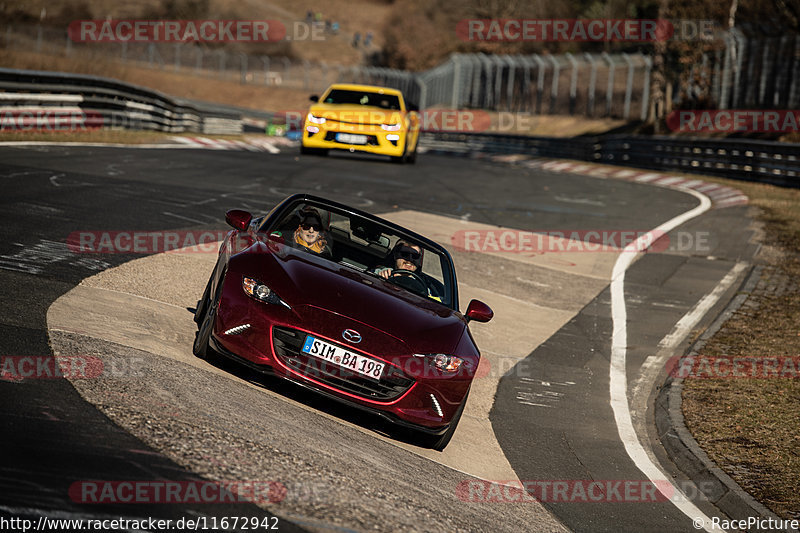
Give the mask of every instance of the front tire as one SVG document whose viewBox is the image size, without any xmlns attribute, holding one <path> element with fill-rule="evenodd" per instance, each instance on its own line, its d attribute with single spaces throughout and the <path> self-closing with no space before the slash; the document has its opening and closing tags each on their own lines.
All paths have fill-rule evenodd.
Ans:
<svg viewBox="0 0 800 533">
<path fill-rule="evenodd" d="M 210 345 L 210 341 L 219 305 L 219 301 L 223 284 L 225 277 L 224 271 L 217 284 L 217 290 L 212 299 L 210 294 L 212 282 L 214 278 L 213 273 L 209 281 L 202 300 L 198 305 L 195 320 L 199 325 L 193 345 L 193 354 L 202 359 L 206 359 L 213 351 Z"/>
</svg>

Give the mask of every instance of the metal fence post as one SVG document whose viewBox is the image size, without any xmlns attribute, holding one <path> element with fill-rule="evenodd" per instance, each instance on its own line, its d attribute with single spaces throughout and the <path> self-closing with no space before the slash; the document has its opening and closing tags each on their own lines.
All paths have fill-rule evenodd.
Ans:
<svg viewBox="0 0 800 533">
<path fill-rule="evenodd" d="M 248 58 L 247 54 L 243 53 L 239 53 L 240 63 L 240 84 L 247 84 L 248 68 Z"/>
<path fill-rule="evenodd" d="M 219 78 L 223 78 L 226 68 L 227 59 L 227 55 L 224 50 L 220 50 L 217 52 L 219 56 L 218 71 Z"/>
<path fill-rule="evenodd" d="M 181 47 L 183 43 L 176 43 L 174 46 L 175 53 L 174 51 L 175 58 L 174 56 L 174 71 L 177 72 L 180 70 L 181 64 Z"/>
<path fill-rule="evenodd" d="M 571 53 L 567 52 L 566 56 L 572 66 L 569 94 L 569 114 L 573 115 L 575 112 L 577 93 L 578 67 L 578 62 Z"/>
<path fill-rule="evenodd" d="M 502 97 L 502 81 L 503 63 L 500 57 L 494 55 L 491 56 L 493 63 L 496 68 L 495 82 L 494 89 L 494 100 L 495 104 L 492 109 L 499 111 Z"/>
<path fill-rule="evenodd" d="M 472 83 L 471 106 L 474 107 L 478 107 L 480 100 L 480 93 L 482 85 L 481 82 L 483 74 L 483 65 L 479 56 L 472 56 Z"/>
<path fill-rule="evenodd" d="M 734 53 L 735 45 L 732 37 L 729 33 L 725 38 L 725 46 L 722 76 L 722 83 L 719 103 L 718 105 L 719 109 L 729 109 L 729 100 L 731 80 L 731 61 Z"/>
<path fill-rule="evenodd" d="M 744 60 L 747 48 L 747 40 L 742 32 L 737 28 L 732 28 L 731 32 L 736 44 L 736 64 L 734 76 L 733 98 L 732 103 L 732 108 L 738 108 L 741 104 L 741 80 Z"/>
<path fill-rule="evenodd" d="M 203 53 L 202 47 L 198 46 L 196 47 L 195 62 L 195 71 L 198 75 L 200 73 L 202 68 L 204 56 L 204 51 Z"/>
<path fill-rule="evenodd" d="M 592 54 L 586 52 L 584 56 L 590 64 L 591 68 L 590 73 L 590 79 L 587 97 L 587 108 L 586 115 L 590 117 L 594 116 L 597 71 L 597 62 Z"/>
<path fill-rule="evenodd" d="M 791 109 L 795 108 L 798 104 L 800 99 L 800 60 L 797 58 L 800 57 L 800 35 L 795 37 L 795 45 L 793 57 L 793 63 L 791 71 L 792 73 L 789 83 L 790 88 L 787 106 Z"/>
<path fill-rule="evenodd" d="M 453 75 L 452 92 L 450 104 L 452 109 L 458 109 L 460 102 L 460 92 L 459 94 L 460 86 L 461 64 L 460 55 L 458 54 L 453 54 L 450 58 L 454 65 Z"/>
<path fill-rule="evenodd" d="M 625 120 L 629 120 L 634 76 L 634 64 L 630 57 L 624 52 L 622 56 L 628 67 L 624 102 L 623 117 Z"/>
<path fill-rule="evenodd" d="M 287 57 L 283 57 L 282 61 L 284 69 L 283 70 L 283 81 L 284 83 L 288 83 L 290 76 L 291 60 Z"/>
<path fill-rule="evenodd" d="M 537 54 L 533 54 L 533 57 L 537 64 L 537 92 L 536 113 L 541 115 L 542 101 L 543 99 L 545 70 L 546 66 L 544 60 Z"/>
<path fill-rule="evenodd" d="M 270 60 L 269 56 L 260 56 L 262 62 L 264 75 L 264 84 L 269 86 L 270 68 Z"/>
<path fill-rule="evenodd" d="M 760 105 L 764 105 L 766 98 L 766 92 L 769 70 L 768 66 L 770 46 L 770 40 L 765 39 L 761 67 L 761 75 L 759 84 L 758 103 Z"/>
<path fill-rule="evenodd" d="M 652 57 L 640 53 L 640 54 L 644 61 L 645 66 L 641 115 L 641 120 L 645 122 L 648 118 L 648 114 L 650 99 L 650 94 L 651 74 L 653 63 Z"/>
<path fill-rule="evenodd" d="M 513 102 L 516 66 L 516 62 L 509 56 L 504 56 L 509 68 L 507 80 L 507 102 L 506 109 L 511 112 L 514 109 Z"/>
<path fill-rule="evenodd" d="M 603 52 L 602 55 L 603 59 L 608 63 L 609 67 L 608 80 L 606 96 L 606 105 L 605 116 L 611 116 L 612 108 L 614 85 L 614 81 L 615 63 L 611 56 L 607 52 Z"/>
<path fill-rule="evenodd" d="M 777 69 L 777 74 L 775 77 L 775 84 L 773 98 L 773 106 L 777 108 L 781 106 L 781 96 L 782 90 L 786 81 L 787 75 L 789 69 Z M 784 56 L 789 37 L 785 35 L 780 38 L 779 53 L 775 56 L 780 60 Z"/>
<path fill-rule="evenodd" d="M 558 93 L 558 89 L 560 73 L 560 66 L 557 59 L 553 55 L 549 55 L 548 58 L 553 66 L 553 75 L 551 86 L 551 92 L 549 104 L 549 114 L 554 114 L 557 101 Z"/>
<path fill-rule="evenodd" d="M 427 91 L 427 86 L 425 82 L 421 76 L 414 78 L 419 86 L 420 95 L 419 98 L 418 106 L 420 110 L 424 110 L 426 105 Z"/>
</svg>

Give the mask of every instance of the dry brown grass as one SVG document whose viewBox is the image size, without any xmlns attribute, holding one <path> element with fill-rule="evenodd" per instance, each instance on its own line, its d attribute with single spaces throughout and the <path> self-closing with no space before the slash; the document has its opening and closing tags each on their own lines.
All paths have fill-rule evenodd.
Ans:
<svg viewBox="0 0 800 533">
<path fill-rule="evenodd" d="M 751 494 L 783 518 L 800 518 L 800 434 L 800 380 L 784 378 L 761 379 L 738 378 L 734 379 L 687 379 L 684 386 L 683 411 L 690 431 L 709 456 Z M 709 179 L 737 187 L 748 195 L 752 204 L 761 208 L 766 234 L 766 245 L 779 253 L 763 254 L 767 264 L 763 272 L 760 288 L 724 326 L 702 350 L 702 355 L 759 357 L 800 355 L 800 259 L 800 191 L 759 184 Z"/>
</svg>

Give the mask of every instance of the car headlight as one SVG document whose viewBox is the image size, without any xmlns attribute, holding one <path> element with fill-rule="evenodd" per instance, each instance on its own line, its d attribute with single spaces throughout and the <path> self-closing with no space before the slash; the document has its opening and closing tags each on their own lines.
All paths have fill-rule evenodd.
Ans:
<svg viewBox="0 0 800 533">
<path fill-rule="evenodd" d="M 417 354 L 417 357 L 425 357 L 428 363 L 441 370 L 448 373 L 455 373 L 460 369 L 464 362 L 462 358 L 456 356 L 444 354 Z"/>
<path fill-rule="evenodd" d="M 263 302 L 273 304 L 279 304 L 289 308 L 291 307 L 280 299 L 275 292 L 271 290 L 268 286 L 255 279 L 247 277 L 243 277 L 242 287 L 245 293 L 254 298 Z"/>
<path fill-rule="evenodd" d="M 399 131 L 401 128 L 401 123 L 397 122 L 399 123 L 393 124 L 381 124 L 381 128 L 386 131 Z"/>
<path fill-rule="evenodd" d="M 326 119 L 323 117 L 317 117 L 311 113 L 309 113 L 307 117 L 308 121 L 315 124 L 322 124 L 326 123 Z"/>
</svg>

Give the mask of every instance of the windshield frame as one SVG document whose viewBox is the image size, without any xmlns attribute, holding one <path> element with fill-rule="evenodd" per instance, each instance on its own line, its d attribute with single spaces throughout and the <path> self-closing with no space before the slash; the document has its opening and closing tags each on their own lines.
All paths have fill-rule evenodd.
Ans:
<svg viewBox="0 0 800 533">
<path fill-rule="evenodd" d="M 399 240 L 403 240 L 418 244 L 426 251 L 423 261 L 423 272 L 434 280 L 438 279 L 428 274 L 432 269 L 425 270 L 426 261 L 438 259 L 442 278 L 440 282 L 444 285 L 445 293 L 441 301 L 428 297 L 424 299 L 455 311 L 459 311 L 458 294 L 454 263 L 450 254 L 444 247 L 425 237 L 384 219 L 342 204 L 311 195 L 297 194 L 286 199 L 261 220 L 255 232 L 268 238 L 270 234 L 281 229 L 277 227 L 300 208 L 308 205 L 350 219 L 354 218 L 364 220 L 369 226 L 380 228 L 383 234 L 388 233 L 393 237 L 388 245 L 387 251 Z M 318 256 L 322 260 L 379 278 L 370 268 L 362 268 L 344 261 Z M 423 298 L 419 293 L 405 289 L 409 293 Z M 361 247 L 358 242 L 350 240 Z"/>
</svg>

